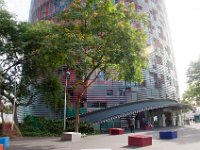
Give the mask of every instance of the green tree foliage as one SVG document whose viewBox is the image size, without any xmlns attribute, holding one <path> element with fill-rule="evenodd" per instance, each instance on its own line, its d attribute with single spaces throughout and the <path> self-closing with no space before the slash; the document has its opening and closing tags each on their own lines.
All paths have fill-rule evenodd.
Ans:
<svg viewBox="0 0 200 150">
<path fill-rule="evenodd" d="M 199 105 L 200 103 L 200 58 L 196 61 L 191 63 L 187 71 L 187 75 L 188 81 L 187 79 L 188 87 L 188 88 L 183 95 L 183 99 L 185 103 L 186 102 L 191 104 L 195 104 Z"/>
<path fill-rule="evenodd" d="M 145 68 L 147 63 L 147 57 L 145 49 L 147 47 L 146 43 L 147 37 L 144 28 L 147 23 L 146 16 L 143 14 L 135 12 L 134 4 L 130 4 L 126 6 L 122 3 L 114 4 L 112 0 L 85 0 L 84 3 L 80 0 L 76 0 L 71 4 L 69 9 L 60 14 L 57 21 L 60 25 L 63 31 L 63 36 L 61 39 L 65 41 L 63 48 L 65 55 L 69 56 L 66 63 L 70 69 L 74 69 L 77 75 L 75 86 L 75 88 L 79 89 L 77 104 L 76 127 L 76 131 L 78 131 L 80 104 L 82 98 L 86 90 L 99 76 L 100 72 L 104 72 L 107 79 L 110 78 L 117 80 L 135 81 L 142 82 L 142 76 L 141 69 Z M 136 28 L 132 25 L 137 23 L 141 25 L 143 28 Z"/>
<path fill-rule="evenodd" d="M 62 42 L 59 38 L 58 34 L 62 34 L 59 30 L 59 26 L 47 21 L 48 22 L 40 22 L 34 25 L 28 23 L 22 22 L 17 22 L 15 19 L 5 8 L 1 0 L 0 7 L 0 57 L 1 59 L 0 64 L 2 69 L 1 74 L 2 78 L 1 85 L 1 95 L 4 100 L 14 103 L 14 99 L 16 98 L 16 107 L 21 105 L 25 106 L 29 105 L 33 103 L 35 97 L 42 94 L 49 105 L 56 111 L 63 105 L 62 87 L 56 71 L 60 66 L 66 62 L 65 57 L 66 57 L 63 53 L 59 53 Z"/>
<path fill-rule="evenodd" d="M 0 54 L 4 58 L 1 64 L 4 69 L 3 73 L 8 84 L 7 88 L 11 91 L 15 85 L 15 79 L 17 76 L 17 105 L 27 105 L 33 102 L 34 97 L 38 92 L 44 95 L 47 102 L 56 110 L 63 104 L 62 94 L 63 90 L 56 71 L 65 63 L 69 69 L 73 69 L 76 73 L 76 81 L 74 85 L 74 89 L 79 89 L 77 104 L 76 127 L 77 132 L 79 128 L 79 117 L 81 100 L 86 90 L 98 77 L 100 72 L 104 72 L 107 79 L 111 78 L 115 80 L 138 81 L 142 81 L 142 76 L 141 69 L 145 68 L 147 63 L 147 57 L 145 49 L 147 37 L 144 29 L 147 22 L 146 16 L 140 13 L 136 13 L 133 3 L 126 6 L 122 3 L 114 4 L 112 0 L 85 0 L 84 3 L 80 0 L 76 0 L 70 4 L 69 9 L 60 14 L 56 22 L 44 21 L 39 22 L 34 25 L 26 23 L 17 23 L 9 13 L 3 9 L 0 10 L 0 13 L 7 12 L 0 19 L 1 24 L 0 33 L 1 40 Z M 14 96 L 13 92 L 4 92 L 13 104 Z M 140 24 L 142 28 L 135 28 L 133 24 Z M 23 97 L 27 97 L 28 102 L 24 104 Z"/>
<path fill-rule="evenodd" d="M 5 6 L 3 1 L 1 0 L 0 1 L 0 38 L 1 40 L 0 41 L 2 46 L 2 38 L 7 37 L 11 34 L 14 33 L 14 26 L 16 23 L 13 18 L 13 17 L 8 11 L 4 9 Z"/>
<path fill-rule="evenodd" d="M 63 104 L 63 100 L 62 93 L 63 89 L 58 76 L 57 71 L 61 65 L 66 62 L 65 56 L 66 57 L 63 53 L 60 53 L 60 49 L 62 44 L 62 39 L 58 39 L 62 36 L 58 34 L 62 34 L 59 28 L 59 26 L 47 21 L 39 22 L 33 26 L 29 25 L 28 29 L 24 32 L 23 32 L 20 42 L 22 42 L 23 47 L 22 48 L 22 53 L 23 57 L 21 58 L 23 62 L 22 64 L 22 80 L 24 83 L 32 86 L 32 89 L 34 89 L 44 96 L 44 98 L 48 104 L 52 107 L 53 110 L 57 111 Z"/>
<path fill-rule="evenodd" d="M 20 127 L 23 136 L 60 136 L 63 131 L 63 120 L 50 120 L 43 117 L 39 117 L 27 116 L 24 120 Z M 97 132 L 92 125 L 86 122 L 81 122 L 80 125 L 80 129 L 81 133 L 90 134 L 96 134 Z M 75 130 L 75 125 L 73 121 L 69 121 L 69 120 L 66 122 L 67 124 L 66 132 L 71 132 Z"/>
</svg>

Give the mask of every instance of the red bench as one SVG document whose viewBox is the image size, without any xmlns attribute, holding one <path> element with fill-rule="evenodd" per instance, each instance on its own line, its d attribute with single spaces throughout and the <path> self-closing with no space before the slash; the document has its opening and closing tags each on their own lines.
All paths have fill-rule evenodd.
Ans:
<svg viewBox="0 0 200 150">
<path fill-rule="evenodd" d="M 152 145 L 152 137 L 143 135 L 130 135 L 132 136 L 128 136 L 128 146 L 138 146 L 139 147 Z"/>
<path fill-rule="evenodd" d="M 115 135 L 124 134 L 124 129 L 120 128 L 111 128 L 110 127 L 109 132 L 111 135 Z"/>
</svg>

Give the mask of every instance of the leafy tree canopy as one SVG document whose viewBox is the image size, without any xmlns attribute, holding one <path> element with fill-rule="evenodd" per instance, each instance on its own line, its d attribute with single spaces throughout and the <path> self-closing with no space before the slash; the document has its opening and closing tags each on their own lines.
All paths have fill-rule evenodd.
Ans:
<svg viewBox="0 0 200 150">
<path fill-rule="evenodd" d="M 77 75 L 75 87 L 79 89 L 77 104 L 76 131 L 78 131 L 79 117 L 78 115 L 80 111 L 80 102 L 86 90 L 99 76 L 100 72 L 104 72 L 107 79 L 111 78 L 115 80 L 135 81 L 142 82 L 142 75 L 141 70 L 146 67 L 147 61 L 147 57 L 145 49 L 147 46 L 147 36 L 145 30 L 145 26 L 147 23 L 146 15 L 144 14 L 135 12 L 135 8 L 133 3 L 125 4 L 120 2 L 114 5 L 113 0 L 85 0 L 84 2 L 80 0 L 75 0 L 66 11 L 62 12 L 57 19 L 57 23 L 62 31 L 61 38 L 64 41 L 62 46 L 63 52 L 67 56 L 67 62 L 68 68 L 75 70 Z M 141 28 L 136 28 L 134 24 L 140 24 Z"/>
<path fill-rule="evenodd" d="M 61 93 L 63 90 L 58 77 L 56 71 L 61 64 L 64 64 L 64 58 L 59 52 L 59 44 L 63 44 L 60 42 L 56 44 L 57 47 L 53 47 L 54 43 L 58 41 L 56 33 L 60 33 L 58 26 L 50 22 L 40 22 L 34 25 L 24 22 L 17 22 L 15 19 L 5 8 L 1 0 L 0 7 L 0 46 L 1 66 L 2 70 L 1 95 L 7 100 L 13 103 L 16 95 L 17 100 L 16 105 L 28 105 L 32 103 L 35 97 L 41 94 L 43 94 L 48 103 L 49 103 L 55 111 L 63 105 L 63 98 Z M 46 87 L 47 83 L 50 84 L 48 88 Z M 16 86 L 16 93 L 14 90 Z M 49 94 L 46 94 L 48 90 Z"/>
<path fill-rule="evenodd" d="M 64 36 L 62 38 L 66 41 L 63 47 L 65 47 L 66 53 L 70 57 L 67 64 L 70 66 L 68 67 L 75 69 L 77 73 L 85 77 L 83 84 L 88 83 L 88 80 L 94 72 L 98 67 L 99 70 L 97 74 L 102 71 L 106 74 L 107 78 L 111 78 L 119 80 L 134 81 L 141 81 L 142 74 L 140 69 L 145 68 L 147 61 L 147 56 L 144 50 L 146 46 L 146 34 L 142 28 L 136 28 L 132 25 L 135 23 L 139 23 L 141 26 L 145 26 L 147 22 L 145 14 L 137 13 L 135 11 L 134 4 L 132 4 L 125 6 L 124 3 L 113 4 L 113 0 L 86 0 L 83 4 L 81 0 L 77 0 L 71 4 L 70 9 L 66 10 L 60 15 L 59 20 L 62 24 Z M 77 65 L 79 63 L 82 65 Z"/>
<path fill-rule="evenodd" d="M 187 71 L 187 76 L 188 80 L 187 81 L 188 85 L 188 89 L 185 92 L 183 96 L 184 101 L 187 102 L 199 105 L 200 103 L 200 57 L 197 61 L 193 62 L 191 62 Z"/>
<path fill-rule="evenodd" d="M 111 78 L 115 80 L 136 81 L 142 81 L 142 75 L 141 70 L 146 67 L 148 57 L 145 50 L 147 41 L 147 36 L 144 29 L 147 23 L 147 19 L 145 14 L 135 12 L 135 8 L 133 3 L 127 4 L 122 3 L 114 4 L 112 0 L 84 0 L 76 0 L 71 3 L 69 8 L 57 16 L 56 24 L 50 21 L 42 21 L 32 25 L 28 23 L 17 23 L 9 13 L 4 9 L 0 10 L 0 37 L 1 44 L 0 53 L 3 59 L 1 65 L 4 69 L 2 73 L 8 76 L 7 80 L 12 81 L 10 87 L 14 86 L 14 77 L 18 77 L 18 89 L 17 95 L 18 99 L 27 95 L 35 96 L 38 91 L 46 97 L 48 103 L 51 104 L 52 108 L 57 109 L 63 104 L 61 95 L 62 89 L 57 72 L 56 72 L 63 64 L 67 65 L 69 69 L 74 69 L 77 75 L 74 86 L 79 89 L 77 104 L 77 114 L 80 112 L 80 101 L 87 88 L 97 79 L 101 71 L 105 73 L 107 79 Z M 29 91 L 31 85 L 33 89 L 37 89 L 35 94 L 33 90 Z M 135 24 L 139 24 L 142 28 L 136 28 Z M 79 123 L 77 115 L 77 123 Z"/>
</svg>

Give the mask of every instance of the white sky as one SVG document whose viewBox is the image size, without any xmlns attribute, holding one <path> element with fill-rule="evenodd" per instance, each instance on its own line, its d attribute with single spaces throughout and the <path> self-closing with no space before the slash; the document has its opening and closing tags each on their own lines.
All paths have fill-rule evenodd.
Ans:
<svg viewBox="0 0 200 150">
<path fill-rule="evenodd" d="M 180 94 L 182 94 L 186 88 L 186 71 L 191 61 L 197 60 L 200 54 L 200 37 L 199 39 L 200 31 L 200 0 L 165 0 L 168 16 L 171 33 L 172 40 L 174 52 L 175 53 L 176 65 L 178 76 L 180 92 Z M 31 0 L 5 0 L 8 10 L 18 15 L 18 20 L 23 21 L 27 21 L 28 19 L 28 14 Z"/>
<path fill-rule="evenodd" d="M 168 17 L 171 33 L 172 42 L 176 61 L 176 65 L 178 76 L 179 86 L 180 90 L 180 94 L 182 94 L 186 88 L 186 72 L 189 66 L 189 63 L 198 59 L 200 55 L 200 37 L 199 39 L 200 31 L 200 0 L 165 0 L 168 16 Z"/>
<path fill-rule="evenodd" d="M 20 21 L 28 21 L 28 19 L 30 4 L 31 0 L 4 0 L 6 4 L 8 10 L 16 15 L 17 15 L 17 19 Z"/>
</svg>

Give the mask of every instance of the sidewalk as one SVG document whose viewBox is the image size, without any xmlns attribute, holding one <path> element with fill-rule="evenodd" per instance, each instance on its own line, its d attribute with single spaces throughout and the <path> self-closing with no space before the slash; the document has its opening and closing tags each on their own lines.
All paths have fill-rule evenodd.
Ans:
<svg viewBox="0 0 200 150">
<path fill-rule="evenodd" d="M 141 131 L 134 133 L 128 133 L 121 135 L 113 135 L 105 134 L 90 136 L 83 138 L 79 141 L 75 142 L 61 142 L 59 137 L 47 138 L 42 138 L 44 137 L 38 138 L 36 137 L 16 139 L 11 141 L 11 145 L 9 149 L 7 150 L 75 150 L 88 149 L 101 150 L 99 149 L 106 150 L 127 150 L 131 149 L 150 150 L 171 150 L 169 149 L 176 150 L 195 150 L 199 149 L 200 141 L 200 124 L 191 124 L 193 125 L 177 128 L 164 128 L 156 129 L 152 131 Z M 153 144 L 152 146 L 142 147 L 136 148 L 138 147 L 128 147 L 128 135 L 132 135 L 130 134 L 140 134 L 149 135 L 153 137 Z M 178 132 L 178 138 L 173 140 L 160 140 L 159 137 L 159 131 L 161 131 L 162 130 L 177 130 Z"/>
</svg>

